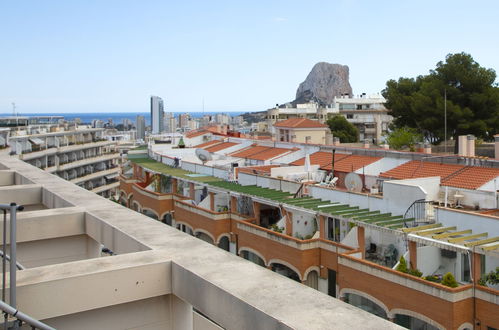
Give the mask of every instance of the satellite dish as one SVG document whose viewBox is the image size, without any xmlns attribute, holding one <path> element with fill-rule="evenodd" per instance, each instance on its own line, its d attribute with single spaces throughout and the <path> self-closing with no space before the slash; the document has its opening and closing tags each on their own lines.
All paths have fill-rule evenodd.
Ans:
<svg viewBox="0 0 499 330">
<path fill-rule="evenodd" d="M 360 192 L 362 189 L 363 185 L 361 177 L 357 174 L 353 172 L 351 172 L 346 175 L 345 180 L 345 184 L 346 188 L 350 191 Z"/>
<path fill-rule="evenodd" d="M 195 150 L 195 153 L 196 155 L 202 162 L 204 164 L 208 161 L 212 160 L 212 155 L 207 151 L 203 149 L 199 148 Z"/>
</svg>

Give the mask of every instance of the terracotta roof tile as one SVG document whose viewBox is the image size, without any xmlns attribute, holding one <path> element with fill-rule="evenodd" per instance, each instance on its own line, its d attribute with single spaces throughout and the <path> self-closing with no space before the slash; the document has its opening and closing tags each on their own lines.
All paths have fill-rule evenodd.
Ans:
<svg viewBox="0 0 499 330">
<path fill-rule="evenodd" d="M 351 172 L 356 171 L 364 167 L 381 159 L 383 157 L 377 157 L 360 155 L 356 155 L 352 154 L 337 161 L 335 161 L 335 171 L 346 172 Z M 332 167 L 331 164 L 325 167 L 326 170 L 331 170 Z"/>
<path fill-rule="evenodd" d="M 257 160 L 268 160 L 279 156 L 297 149 L 276 148 L 272 147 L 258 146 L 252 146 L 252 147 L 230 154 L 230 156 L 242 158 L 245 158 Z"/>
<path fill-rule="evenodd" d="M 443 180 L 441 185 L 474 190 L 479 188 L 488 182 L 493 180 L 499 176 L 499 168 L 489 168 L 472 166 L 468 166 L 454 175 L 451 175 Z"/>
<path fill-rule="evenodd" d="M 445 164 L 430 162 L 425 162 L 414 160 L 415 161 L 410 161 L 383 173 L 380 173 L 380 177 L 390 178 L 395 179 L 404 179 L 437 176 L 444 178 L 464 168 L 464 165 Z"/>
<path fill-rule="evenodd" d="M 233 146 L 238 145 L 238 143 L 228 142 L 225 142 L 211 146 L 203 148 L 210 152 L 216 152 L 221 150 L 226 149 Z"/>
<path fill-rule="evenodd" d="M 212 140 L 195 146 L 192 147 L 195 148 L 200 148 L 205 149 L 205 148 L 219 144 L 223 143 L 221 142 L 223 141 L 216 140 Z"/>
<path fill-rule="evenodd" d="M 262 166 L 242 167 L 237 170 L 240 172 L 254 174 L 256 171 L 256 174 L 269 174 L 271 173 L 271 169 L 276 167 L 280 167 L 280 165 L 266 165 Z"/>
<path fill-rule="evenodd" d="M 346 172 L 350 172 L 355 171 L 361 168 L 381 159 L 381 157 L 376 157 L 360 155 L 346 154 L 335 153 L 335 171 Z M 319 165 L 321 169 L 326 170 L 332 170 L 332 153 L 328 152 L 317 152 L 310 155 L 310 161 L 311 165 Z M 302 158 L 290 164 L 292 165 L 304 165 L 305 158 Z"/>
<path fill-rule="evenodd" d="M 194 130 L 192 131 L 186 132 L 185 135 L 188 138 L 192 138 L 206 134 L 207 134 L 211 133 L 205 130 Z"/>
<path fill-rule="evenodd" d="M 328 125 L 320 123 L 319 121 L 307 119 L 308 118 L 293 118 L 285 120 L 276 122 L 273 127 L 297 128 L 324 128 L 328 127 Z"/>
<path fill-rule="evenodd" d="M 499 169 L 483 167 L 458 165 L 416 161 L 410 161 L 391 170 L 380 174 L 381 177 L 396 179 L 421 178 L 422 177 L 441 176 L 441 185 L 446 186 L 474 190 L 479 188 L 488 182 L 499 176 Z"/>
<path fill-rule="evenodd" d="M 332 153 L 330 152 L 323 152 L 319 151 L 312 154 L 310 154 L 310 161 L 311 165 L 319 165 L 321 169 L 328 165 L 331 165 L 332 161 Z M 300 166 L 304 165 L 305 161 L 305 157 L 300 159 L 299 159 L 291 163 L 291 165 Z M 341 159 L 346 157 L 349 155 L 345 154 L 335 153 L 335 163 Z"/>
</svg>

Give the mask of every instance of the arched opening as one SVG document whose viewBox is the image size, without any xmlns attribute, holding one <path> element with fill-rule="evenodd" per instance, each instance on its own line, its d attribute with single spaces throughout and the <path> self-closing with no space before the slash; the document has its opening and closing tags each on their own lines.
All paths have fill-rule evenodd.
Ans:
<svg viewBox="0 0 499 330">
<path fill-rule="evenodd" d="M 245 259 L 250 261 L 263 267 L 265 267 L 265 261 L 260 257 L 256 254 L 250 251 L 246 250 L 242 250 L 240 253 L 240 256 Z"/>
<path fill-rule="evenodd" d="M 193 235 L 193 229 L 186 225 L 181 223 L 177 223 L 176 226 L 177 229 L 181 231 L 190 235 Z"/>
<path fill-rule="evenodd" d="M 156 220 L 158 220 L 158 217 L 156 213 L 149 209 L 143 209 L 142 212 L 143 214 Z"/>
<path fill-rule="evenodd" d="M 131 205 L 132 205 L 132 209 L 137 212 L 141 212 L 140 211 L 141 208 L 139 203 L 135 201 L 133 201 Z"/>
<path fill-rule="evenodd" d="M 441 329 L 413 315 L 409 315 L 405 314 L 395 313 L 394 316 L 394 323 L 408 329 L 427 330 L 438 330 Z"/>
<path fill-rule="evenodd" d="M 218 245 L 218 247 L 226 251 L 230 251 L 230 242 L 228 237 L 226 236 L 224 236 L 220 238 Z"/>
<path fill-rule="evenodd" d="M 386 311 L 379 305 L 375 302 L 363 296 L 357 294 L 351 293 L 345 293 L 345 299 L 344 301 L 350 304 L 366 311 L 373 314 L 386 319 L 388 318 Z"/>
<path fill-rule="evenodd" d="M 161 221 L 166 224 L 170 226 L 172 226 L 173 218 L 171 213 L 165 213 Z"/>
<path fill-rule="evenodd" d="M 313 270 L 309 272 L 304 283 L 306 285 L 314 289 L 318 289 L 318 280 L 319 276 L 317 271 Z"/>
<path fill-rule="evenodd" d="M 272 271 L 296 281 L 301 283 L 300 278 L 298 273 L 289 267 L 283 264 L 279 263 L 272 263 L 271 266 Z"/>
<path fill-rule="evenodd" d="M 196 237 L 208 243 L 213 244 L 214 244 L 214 240 L 207 234 L 199 231 L 195 233 L 195 237 Z"/>
</svg>

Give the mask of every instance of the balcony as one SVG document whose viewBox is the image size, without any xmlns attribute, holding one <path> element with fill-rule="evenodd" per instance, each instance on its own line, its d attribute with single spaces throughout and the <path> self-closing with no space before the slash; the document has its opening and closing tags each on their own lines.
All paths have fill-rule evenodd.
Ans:
<svg viewBox="0 0 499 330">
<path fill-rule="evenodd" d="M 67 170 L 73 168 L 83 166 L 90 164 L 116 159 L 120 157 L 119 153 L 108 153 L 110 154 L 106 154 L 81 160 L 76 161 L 63 164 L 64 165 L 59 165 L 58 171 L 62 171 Z"/>
<path fill-rule="evenodd" d="M 120 170 L 119 167 L 116 167 L 109 169 L 95 172 L 90 174 L 81 176 L 71 180 L 69 181 L 73 183 L 76 184 L 86 181 L 90 180 L 109 175 L 118 174 Z"/>
<path fill-rule="evenodd" d="M 319 270 L 319 265 L 324 265 L 327 267 L 319 272 L 326 277 L 325 273 L 327 268 L 336 269 L 336 254 L 353 250 L 350 247 L 331 241 L 319 238 L 303 240 L 299 239 L 250 223 L 251 219 L 247 220 L 232 220 L 236 223 L 232 230 L 238 234 L 239 253 L 245 250 L 255 254 L 261 259 L 263 264 L 270 267 L 273 264 L 280 264 L 285 266 L 292 270 L 298 277 L 301 281 L 305 281 L 308 273 L 313 269 Z"/>
<path fill-rule="evenodd" d="M 97 194 L 105 191 L 113 189 L 118 188 L 120 184 L 119 181 L 116 180 L 116 181 L 106 184 L 100 186 L 95 188 L 91 189 L 91 191 Z"/>
<path fill-rule="evenodd" d="M 398 310 L 408 310 L 418 315 L 426 317 L 428 322 L 433 326 L 443 328 L 458 328 L 461 324 L 453 324 L 455 318 L 448 317 L 453 313 L 463 312 L 463 319 L 472 319 L 471 309 L 467 308 L 461 311 L 460 307 L 470 303 L 473 296 L 473 286 L 469 284 L 453 288 L 394 270 L 360 258 L 361 251 L 357 250 L 338 255 L 338 270 L 340 275 L 338 281 L 340 289 L 340 296 L 351 294 L 359 295 L 384 310 L 388 318 L 394 318 Z M 390 311 L 386 306 L 392 306 Z"/>
<path fill-rule="evenodd" d="M 181 223 L 186 224 L 191 227 L 194 233 L 198 232 L 202 232 L 208 235 L 214 243 L 218 243 L 218 242 L 223 234 L 229 234 L 231 231 L 231 216 L 229 212 L 215 212 L 192 204 L 182 200 L 177 199 L 174 201 L 175 217 L 176 223 Z"/>
</svg>

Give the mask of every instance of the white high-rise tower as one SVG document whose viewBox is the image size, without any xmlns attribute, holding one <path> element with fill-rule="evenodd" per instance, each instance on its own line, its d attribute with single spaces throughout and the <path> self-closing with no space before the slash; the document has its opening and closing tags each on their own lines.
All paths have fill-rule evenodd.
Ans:
<svg viewBox="0 0 499 330">
<path fill-rule="evenodd" d="M 164 131 L 164 106 L 162 98 L 161 98 L 157 96 L 151 96 L 150 106 L 151 112 L 151 126 L 152 134 L 158 134 Z"/>
</svg>

